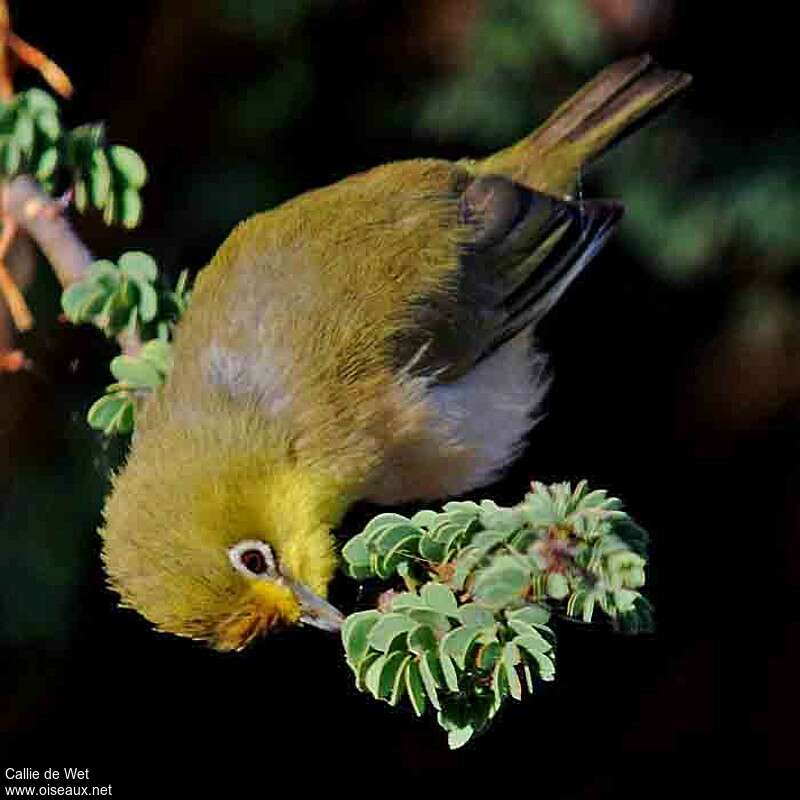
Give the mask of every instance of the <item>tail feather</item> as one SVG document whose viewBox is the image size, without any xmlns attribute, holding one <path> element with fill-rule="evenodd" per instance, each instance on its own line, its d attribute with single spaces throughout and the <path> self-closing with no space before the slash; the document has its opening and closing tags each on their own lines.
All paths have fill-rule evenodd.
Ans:
<svg viewBox="0 0 800 800">
<path fill-rule="evenodd" d="M 639 127 L 654 114 L 663 110 L 666 104 L 691 82 L 691 75 L 661 68 L 648 55 L 623 60 L 606 68 L 576 94 L 559 107 L 536 131 L 516 144 L 491 156 L 479 164 L 478 172 L 503 174 L 539 191 L 560 195 L 571 192 L 579 170 Z"/>
</svg>

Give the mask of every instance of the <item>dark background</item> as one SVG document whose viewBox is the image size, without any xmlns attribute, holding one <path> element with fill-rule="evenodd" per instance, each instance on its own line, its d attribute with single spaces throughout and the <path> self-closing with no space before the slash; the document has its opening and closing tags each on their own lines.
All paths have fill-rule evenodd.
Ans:
<svg viewBox="0 0 800 800">
<path fill-rule="evenodd" d="M 150 250 L 170 276 L 202 267 L 236 221 L 303 191 L 387 160 L 424 155 L 480 156 L 519 137 L 599 68 L 621 56 L 650 50 L 663 64 L 693 72 L 696 82 L 682 102 L 583 176 L 583 192 L 621 197 L 629 208 L 617 236 L 550 317 L 542 336 L 553 352 L 556 380 L 546 419 L 533 431 L 530 449 L 501 484 L 478 493 L 508 502 L 519 500 L 529 480 L 586 479 L 623 497 L 630 511 L 653 535 L 648 592 L 657 609 L 657 635 L 628 639 L 598 628 L 560 627 L 558 679 L 521 704 L 510 703 L 482 740 L 452 754 L 436 724 L 356 693 L 336 639 L 307 629 L 287 632 L 231 656 L 152 631 L 138 615 L 118 609 L 103 585 L 95 531 L 109 471 L 125 448 L 87 429 L 83 414 L 105 385 L 111 347 L 99 333 L 58 323 L 58 287 L 43 263 L 28 293 L 38 327 L 17 340 L 33 366 L 0 376 L 0 724 L 3 766 L 91 766 L 97 783 L 112 783 L 117 796 L 159 795 L 165 786 L 227 785 L 231 793 L 310 789 L 310 781 L 328 780 L 332 790 L 382 792 L 415 770 L 445 770 L 452 787 L 479 773 L 500 785 L 581 797 L 607 796 L 618 789 L 684 788 L 689 769 L 711 781 L 796 762 L 795 748 L 798 563 L 800 339 L 800 204 L 794 192 L 800 152 L 791 24 L 775 15 L 780 4 L 721 4 L 636 0 L 444 0 L 389 3 L 378 0 L 224 0 L 54 3 L 11 2 L 16 31 L 60 62 L 78 87 L 64 114 L 71 124 L 106 119 L 111 139 L 137 148 L 150 166 L 143 227 L 128 234 L 91 219 L 76 222 L 93 251 L 112 258 L 128 248 Z M 354 591 L 342 580 L 333 598 L 352 610 Z M 374 510 L 361 508 L 342 527 L 352 533 Z M 36 82 L 30 74 L 19 75 L 21 88 Z"/>
</svg>

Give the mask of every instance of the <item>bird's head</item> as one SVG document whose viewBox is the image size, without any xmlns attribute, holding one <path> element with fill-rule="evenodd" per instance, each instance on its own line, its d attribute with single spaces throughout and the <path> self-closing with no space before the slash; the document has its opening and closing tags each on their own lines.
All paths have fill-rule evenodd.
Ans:
<svg viewBox="0 0 800 800">
<path fill-rule="evenodd" d="M 141 439 L 124 469 L 117 475 L 104 512 L 103 555 L 111 586 L 121 595 L 123 605 L 137 610 L 160 630 L 207 641 L 218 650 L 239 650 L 255 637 L 278 626 L 302 623 L 336 631 L 343 618 L 324 598 L 336 564 L 331 529 L 341 514 L 341 498 L 335 487 L 303 471 L 268 448 L 227 449 L 222 442 L 203 441 L 202 425 L 192 431 L 168 430 Z"/>
</svg>

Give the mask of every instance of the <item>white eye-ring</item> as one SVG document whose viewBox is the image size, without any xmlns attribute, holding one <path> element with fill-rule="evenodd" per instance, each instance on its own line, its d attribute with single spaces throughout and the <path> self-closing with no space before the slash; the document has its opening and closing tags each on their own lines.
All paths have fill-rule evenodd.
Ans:
<svg viewBox="0 0 800 800">
<path fill-rule="evenodd" d="M 275 558 L 271 547 L 262 541 L 258 540 L 242 540 L 228 550 L 228 556 L 235 569 L 250 577 L 273 577 L 278 575 Z"/>
</svg>

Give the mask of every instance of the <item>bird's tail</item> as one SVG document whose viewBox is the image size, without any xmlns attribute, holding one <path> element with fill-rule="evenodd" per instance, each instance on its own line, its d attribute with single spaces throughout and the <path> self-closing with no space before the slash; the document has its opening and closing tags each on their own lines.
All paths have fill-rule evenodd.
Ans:
<svg viewBox="0 0 800 800">
<path fill-rule="evenodd" d="M 685 73 L 660 68 L 649 55 L 622 60 L 608 67 L 563 104 L 534 132 L 516 144 L 493 155 L 478 164 L 477 171 L 482 174 L 502 174 L 539 191 L 557 195 L 571 193 L 579 169 L 634 131 L 651 117 L 665 108 L 666 104 L 691 82 L 691 76 Z"/>
</svg>

